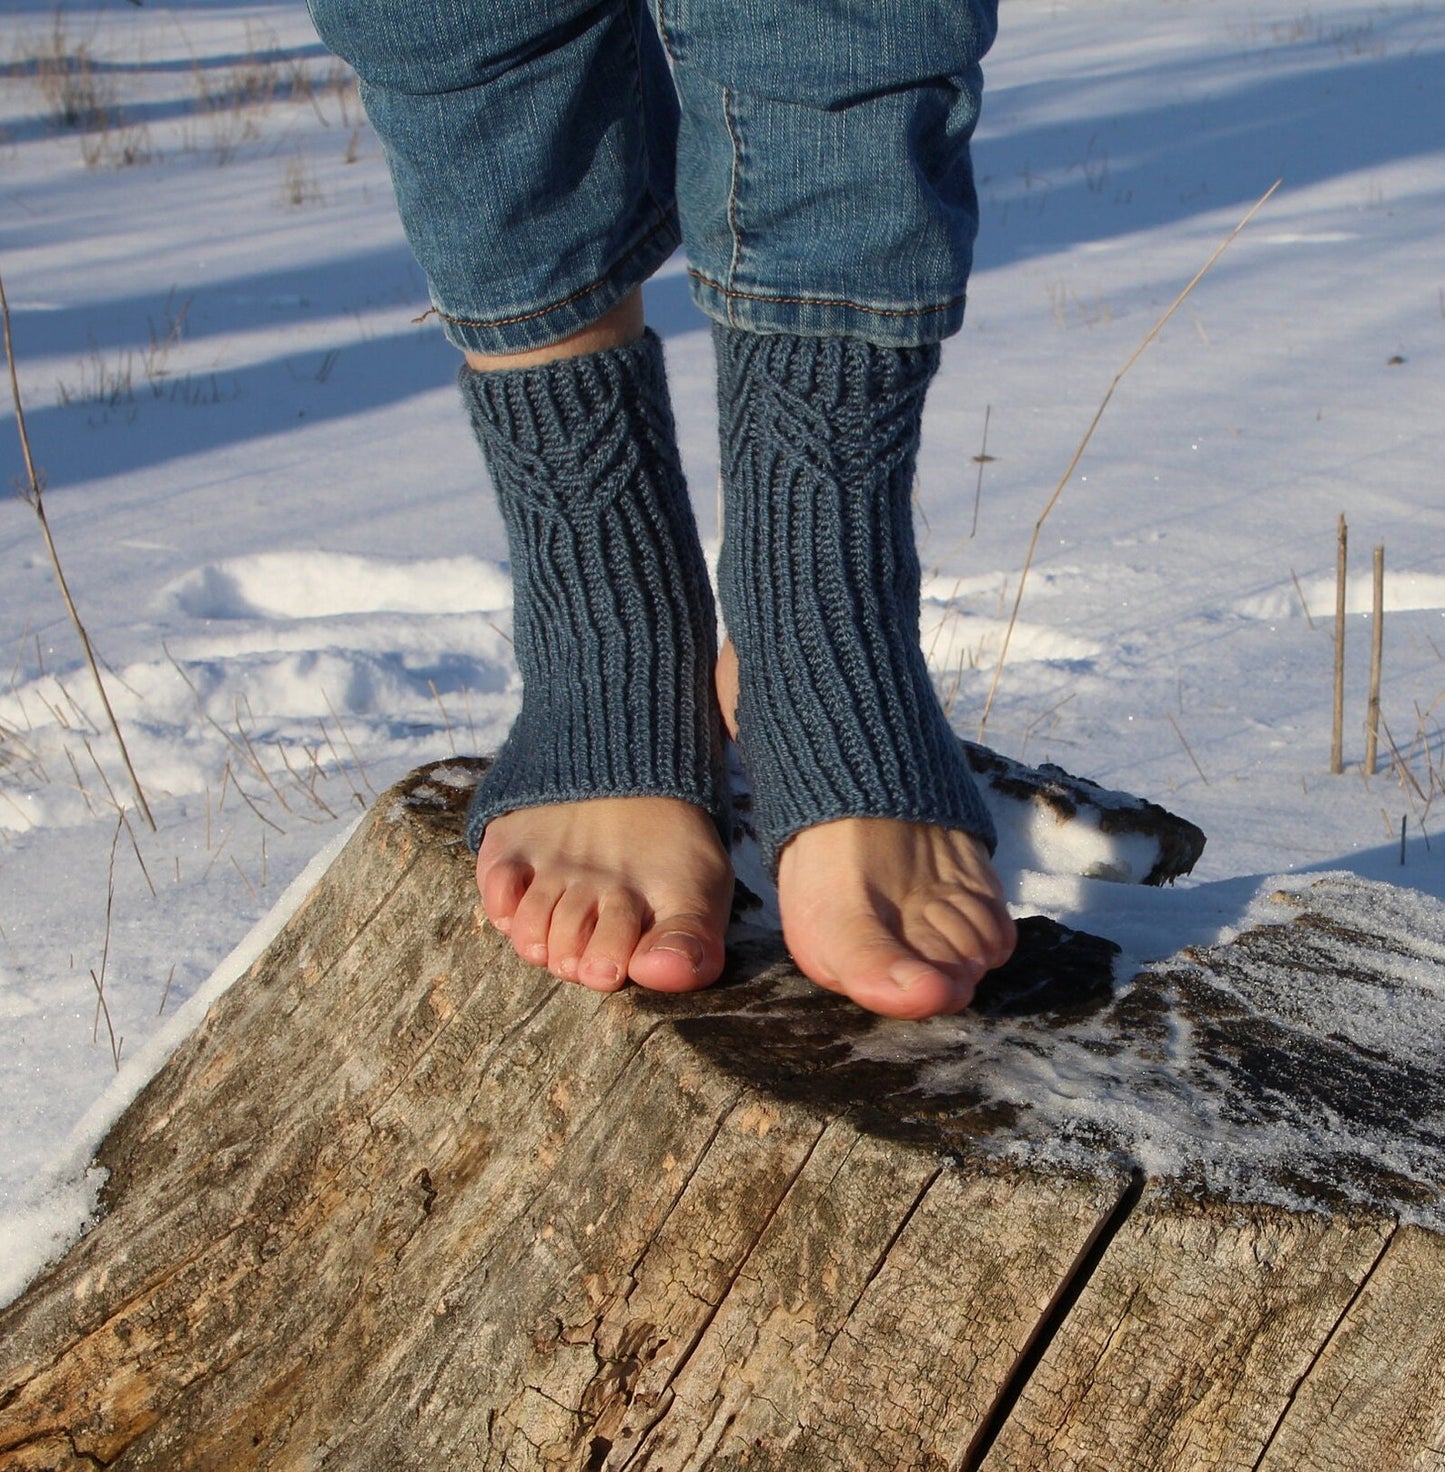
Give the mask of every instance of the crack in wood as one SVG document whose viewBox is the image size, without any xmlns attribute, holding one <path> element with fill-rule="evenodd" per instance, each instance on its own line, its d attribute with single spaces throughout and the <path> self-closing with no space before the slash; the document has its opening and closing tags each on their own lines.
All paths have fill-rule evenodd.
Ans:
<svg viewBox="0 0 1445 1472">
<path fill-rule="evenodd" d="M 1331 1327 L 1313 1354 L 1308 1364 L 1290 1389 L 1278 1416 L 1263 1444 L 1250 1472 L 1260 1472 L 1274 1444 L 1283 1430 L 1300 1393 L 1348 1320 L 1356 1305 L 1379 1269 L 1397 1235 L 1399 1228 L 1397 1223 L 1387 1234 L 1378 1252 Z"/>
<path fill-rule="evenodd" d="M 901 1215 L 891 1235 L 867 1273 L 857 1293 L 845 1311 L 841 1313 L 838 1328 L 834 1333 L 827 1336 L 820 1360 L 826 1358 L 838 1334 L 845 1332 L 853 1315 L 859 1308 L 868 1291 L 885 1267 L 891 1254 L 906 1230 L 917 1214 L 925 1199 L 943 1173 L 944 1166 L 940 1165 L 926 1179 Z"/>
<path fill-rule="evenodd" d="M 1111 1246 L 1141 1200 L 1147 1181 L 1144 1172 L 1136 1167 L 1112 1210 L 1098 1222 L 1048 1304 L 995 1396 L 955 1472 L 979 1472 L 1027 1386 Z"/>
<path fill-rule="evenodd" d="M 820 1126 L 795 1168 L 752 1235 L 750 1245 L 739 1256 L 715 1302 L 708 1307 L 689 1342 L 683 1349 L 659 1388 L 656 1413 L 646 1426 L 638 1431 L 622 1462 L 605 1462 L 606 1472 L 625 1472 L 634 1465 L 639 1456 L 647 1454 L 649 1441 L 675 1403 L 674 1384 L 687 1367 L 755 1253 L 767 1235 L 768 1229 L 797 1185 L 827 1131 L 828 1123 Z"/>
</svg>

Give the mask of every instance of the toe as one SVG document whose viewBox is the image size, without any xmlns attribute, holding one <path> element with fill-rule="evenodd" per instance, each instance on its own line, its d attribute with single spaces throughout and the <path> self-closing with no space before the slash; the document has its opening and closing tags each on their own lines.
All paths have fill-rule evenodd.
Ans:
<svg viewBox="0 0 1445 1472">
<path fill-rule="evenodd" d="M 534 965 L 546 967 L 549 959 L 549 938 L 552 916 L 561 895 L 561 889 L 537 876 L 528 887 L 514 913 L 509 934 L 513 947 L 523 959 Z"/>
<path fill-rule="evenodd" d="M 684 912 L 670 914 L 660 919 L 642 937 L 631 958 L 628 972 L 639 985 L 662 992 L 684 992 L 703 988 L 715 981 L 721 972 L 724 958 L 721 918 Z"/>
<path fill-rule="evenodd" d="M 509 860 L 488 862 L 484 854 L 478 857 L 477 884 L 485 912 L 490 922 L 503 934 L 510 934 L 515 914 L 533 878 L 533 871 L 525 863 Z"/>
<path fill-rule="evenodd" d="M 628 898 L 614 898 L 599 905 L 590 939 L 578 963 L 577 980 L 596 991 L 611 992 L 620 989 L 627 979 L 628 965 L 642 930 L 642 916 L 637 905 Z"/>
<path fill-rule="evenodd" d="M 825 949 L 810 953 L 793 947 L 794 958 L 802 972 L 819 985 L 846 995 L 857 1004 L 880 1015 L 913 1020 L 963 1011 L 970 1004 L 977 984 L 985 969 L 981 962 L 954 960 L 953 951 L 940 937 L 912 936 L 914 946 L 904 945 L 872 918 L 837 927 Z"/>
<path fill-rule="evenodd" d="M 553 909 L 547 932 L 547 965 L 553 974 L 564 980 L 579 981 L 579 966 L 594 929 L 597 916 L 597 898 L 590 885 L 573 884 L 561 895 Z"/>
<path fill-rule="evenodd" d="M 965 965 L 977 963 L 978 977 L 1008 960 L 1016 945 L 1016 927 L 1002 900 L 987 901 L 969 895 L 967 904 L 953 898 L 939 899 L 922 907 L 921 924 L 936 938 L 931 944 L 910 934 L 909 938 L 920 952 L 942 962 L 957 956 Z"/>
</svg>

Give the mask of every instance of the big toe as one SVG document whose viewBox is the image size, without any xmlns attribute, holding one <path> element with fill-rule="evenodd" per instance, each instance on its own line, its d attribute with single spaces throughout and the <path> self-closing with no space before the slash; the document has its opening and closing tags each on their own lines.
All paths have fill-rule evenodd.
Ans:
<svg viewBox="0 0 1445 1472">
<path fill-rule="evenodd" d="M 660 920 L 640 940 L 628 968 L 629 974 L 637 984 L 650 989 L 665 992 L 684 992 L 703 988 L 716 981 L 724 962 L 723 921 L 719 918 L 690 914 L 675 914 Z"/>
<path fill-rule="evenodd" d="M 981 961 L 956 957 L 945 941 L 930 947 L 924 938 L 914 937 L 914 945 L 905 944 L 870 917 L 836 927 L 824 951 L 790 945 L 799 968 L 817 984 L 843 994 L 862 1007 L 883 1016 L 913 1020 L 960 1012 L 971 1003 L 977 983 L 986 969 Z"/>
</svg>

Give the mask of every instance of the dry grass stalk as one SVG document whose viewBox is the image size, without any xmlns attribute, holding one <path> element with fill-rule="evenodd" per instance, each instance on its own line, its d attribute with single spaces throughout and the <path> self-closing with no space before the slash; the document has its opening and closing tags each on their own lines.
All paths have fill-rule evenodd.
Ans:
<svg viewBox="0 0 1445 1472">
<path fill-rule="evenodd" d="M 1200 778 L 1206 785 L 1210 785 L 1209 780 L 1183 732 L 1171 713 L 1166 712 L 1166 718 L 1169 722 Z"/>
<path fill-rule="evenodd" d="M 983 739 L 988 719 L 998 688 L 1019 612 L 1025 587 L 1044 524 L 1056 506 L 1083 456 L 1117 388 L 1134 364 L 1159 335 L 1196 286 L 1281 185 L 1283 180 L 1277 180 L 1250 209 L 1219 245 L 1150 330 L 1113 379 L 1071 460 L 1036 522 L 1025 559 L 1017 592 L 990 688 L 979 723 L 978 740 Z"/>
<path fill-rule="evenodd" d="M 986 405 L 980 452 L 974 457 L 978 466 L 973 513 L 969 537 L 970 541 L 977 535 L 984 468 L 993 459 L 987 452 L 987 444 L 988 432 L 991 415 L 991 405 Z"/>
<path fill-rule="evenodd" d="M 428 679 L 429 687 L 442 716 L 445 730 L 453 757 L 458 754 L 452 723 L 437 686 L 434 680 Z"/>
<path fill-rule="evenodd" d="M 233 853 L 229 857 L 231 863 L 247 888 L 253 900 L 260 900 L 256 890 L 240 865 Z"/>
<path fill-rule="evenodd" d="M 1371 659 L 1366 725 L 1365 770 L 1372 775 L 1376 772 L 1377 766 L 1383 639 L 1384 597 L 1384 546 L 1379 544 L 1373 550 L 1373 617 Z"/>
<path fill-rule="evenodd" d="M 1315 625 L 1304 592 L 1298 577 L 1293 568 L 1291 568 L 1290 575 L 1306 619 L 1308 628 L 1313 632 Z"/>
<path fill-rule="evenodd" d="M 374 798 L 379 795 L 371 784 L 357 751 L 327 692 L 322 690 L 323 697 L 342 737 L 362 782 Z M 333 755 L 336 749 L 332 745 Z M 328 735 L 328 745 L 330 740 Z"/>
<path fill-rule="evenodd" d="M 104 939 L 99 974 L 92 968 L 89 973 L 97 994 L 92 1043 L 98 1042 L 99 1023 L 103 1015 L 106 1022 L 115 1070 L 119 1072 L 123 1037 L 117 1039 L 104 991 L 112 929 L 115 888 L 115 857 L 121 826 L 119 820 L 113 835 L 109 858 Z"/>
<path fill-rule="evenodd" d="M 1401 785 L 1406 791 L 1412 790 L 1427 809 L 1433 794 L 1427 794 L 1409 764 L 1410 753 L 1401 753 L 1389 729 L 1388 724 L 1382 721 L 1386 742 L 1391 752 L 1392 764 Z"/>
<path fill-rule="evenodd" d="M 367 806 L 365 798 L 353 780 L 328 731 L 323 720 L 317 716 L 316 721 L 325 745 L 335 762 L 337 770 L 346 781 L 357 804 L 363 807 Z"/>
<path fill-rule="evenodd" d="M 1330 772 L 1337 775 L 1343 771 L 1344 669 L 1348 547 L 1348 531 L 1345 515 L 1341 513 L 1338 520 L 1337 537 L 1337 566 L 1334 644 L 1334 673 L 1332 734 Z"/>
<path fill-rule="evenodd" d="M 163 1014 L 164 1008 L 168 999 L 175 973 L 175 966 L 174 963 L 171 967 L 163 990 L 163 994 L 156 1014 L 158 1017 Z"/>
<path fill-rule="evenodd" d="M 138 807 L 151 830 L 156 831 L 156 825 L 131 759 L 104 684 L 90 639 L 71 595 L 45 514 L 42 481 L 34 465 L 25 422 L 12 339 L 9 308 L 0 276 L 0 319 L 18 431 L 28 484 L 24 497 L 37 517 L 55 578 L 70 617 L 80 639 L 84 653 L 135 795 Z"/>
</svg>

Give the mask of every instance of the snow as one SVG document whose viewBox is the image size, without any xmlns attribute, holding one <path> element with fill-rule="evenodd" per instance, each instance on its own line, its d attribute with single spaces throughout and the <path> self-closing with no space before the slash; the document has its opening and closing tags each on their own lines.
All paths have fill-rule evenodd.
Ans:
<svg viewBox="0 0 1445 1472">
<path fill-rule="evenodd" d="M 0 500 L 0 1120 L 0 1298 L 14 1291 L 94 1207 L 84 1167 L 103 1129 L 240 965 L 227 959 L 382 789 L 421 761 L 496 747 L 518 706 L 503 536 L 452 382 L 456 358 L 432 322 L 353 91 L 294 4 L 16 2 L 0 18 L 0 255 L 27 418 L 52 530 L 158 827 L 144 826 L 58 593 L 33 512 L 18 495 Z M 1233 934 L 1276 876 L 1341 870 L 1445 897 L 1445 840 L 1432 836 L 1445 779 L 1445 279 L 1438 248 L 1445 235 L 1445 17 L 1436 5 L 1223 0 L 1008 0 L 976 150 L 983 223 L 968 319 L 929 401 L 917 507 L 926 589 L 924 644 L 959 733 L 975 737 L 1035 524 L 1114 377 L 1189 277 L 1277 177 L 1285 183 L 1121 382 L 1086 454 L 1043 527 L 984 739 L 1002 751 L 1153 798 L 1202 826 L 1210 843 L 1192 880 L 1161 892 L 1073 876 L 1064 846 L 1027 834 L 1031 866 L 1006 873 L 1015 906 L 1115 938 L 1137 964 Z M 675 260 L 649 288 L 649 314 L 664 341 L 703 536 L 715 541 L 717 461 L 709 337 Z M 1328 775 L 1336 517 L 1351 531 L 1345 774 Z M 1370 549 L 1379 544 L 1386 563 L 1382 769 L 1361 769 L 1371 618 Z M 0 444 L 6 480 L 23 473 L 7 395 Z M 1067 1094 L 1064 1058 L 1028 1086 Z"/>
</svg>

